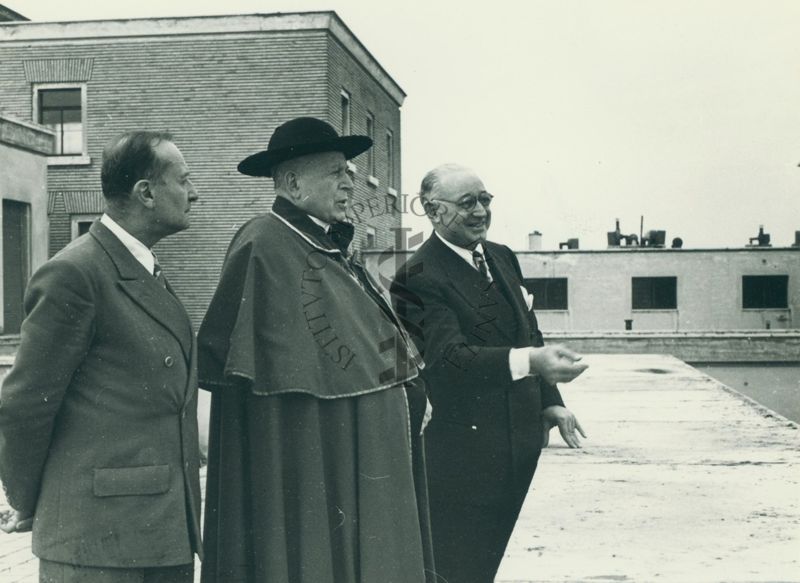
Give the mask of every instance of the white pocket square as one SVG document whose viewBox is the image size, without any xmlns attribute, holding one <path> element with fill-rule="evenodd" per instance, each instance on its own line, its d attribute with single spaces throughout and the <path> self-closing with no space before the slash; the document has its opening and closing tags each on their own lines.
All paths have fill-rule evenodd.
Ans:
<svg viewBox="0 0 800 583">
<path fill-rule="evenodd" d="M 529 311 L 533 309 L 534 295 L 528 292 L 528 291 L 524 286 L 520 286 L 521 291 L 526 304 Z"/>
</svg>

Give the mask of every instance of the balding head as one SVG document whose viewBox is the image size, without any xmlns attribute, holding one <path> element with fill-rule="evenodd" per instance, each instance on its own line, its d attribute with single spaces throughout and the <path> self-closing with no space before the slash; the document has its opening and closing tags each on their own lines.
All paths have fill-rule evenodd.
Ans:
<svg viewBox="0 0 800 583">
<path fill-rule="evenodd" d="M 437 234 L 454 244 L 466 248 L 474 248 L 477 243 L 485 240 L 491 221 L 491 212 L 489 208 L 491 196 L 486 190 L 481 180 L 474 171 L 460 164 L 448 163 L 439 166 L 428 172 L 423 179 L 421 186 L 420 193 L 426 212 Z"/>
</svg>

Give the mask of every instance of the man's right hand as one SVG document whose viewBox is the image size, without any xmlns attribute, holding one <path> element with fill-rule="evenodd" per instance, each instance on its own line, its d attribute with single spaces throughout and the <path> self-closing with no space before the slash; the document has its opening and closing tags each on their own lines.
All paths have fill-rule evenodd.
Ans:
<svg viewBox="0 0 800 583">
<path fill-rule="evenodd" d="M 530 374 L 536 374 L 540 376 L 549 384 L 570 382 L 587 369 L 588 365 L 579 362 L 582 357 L 562 345 L 555 344 L 537 348 L 531 348 L 529 354 Z"/>
<path fill-rule="evenodd" d="M 27 532 L 32 530 L 33 516 L 24 516 L 18 511 L 13 510 L 4 515 L 0 515 L 0 529 L 7 533 L 14 533 Z"/>
</svg>

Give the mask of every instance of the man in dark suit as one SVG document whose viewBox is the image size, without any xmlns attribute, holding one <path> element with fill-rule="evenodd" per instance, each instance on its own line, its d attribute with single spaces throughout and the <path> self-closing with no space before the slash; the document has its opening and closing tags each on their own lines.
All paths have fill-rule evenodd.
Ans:
<svg viewBox="0 0 800 583">
<path fill-rule="evenodd" d="M 150 248 L 162 238 L 188 228 L 190 204 L 198 199 L 184 159 L 168 133 L 130 132 L 112 141 L 103 153 L 102 184 L 108 210 L 89 230 L 41 267 L 31 279 L 25 297 L 26 314 L 16 359 L 0 391 L 0 476 L 14 513 L 2 529 L 13 533 L 33 529 L 33 551 L 40 559 L 40 581 L 64 583 L 189 583 L 193 579 L 193 554 L 200 551 L 200 507 L 196 356 L 194 335 L 188 315 L 165 278 Z"/>
<path fill-rule="evenodd" d="M 544 346 L 532 308 L 532 299 L 522 286 L 522 274 L 514 253 L 506 247 L 486 241 L 492 197 L 474 171 L 450 163 L 428 173 L 422 183 L 421 198 L 435 232 L 398 272 L 392 290 L 400 314 L 427 362 L 423 374 L 433 406 L 433 417 L 426 432 L 431 514 L 436 571 L 442 580 L 453 583 L 492 582 L 528 489 L 549 429 L 557 425 L 569 447 L 579 447 L 576 430 L 584 434 L 574 415 L 565 408 L 555 382 L 569 382 L 587 367 L 577 361 L 581 358 L 562 346 Z"/>
</svg>

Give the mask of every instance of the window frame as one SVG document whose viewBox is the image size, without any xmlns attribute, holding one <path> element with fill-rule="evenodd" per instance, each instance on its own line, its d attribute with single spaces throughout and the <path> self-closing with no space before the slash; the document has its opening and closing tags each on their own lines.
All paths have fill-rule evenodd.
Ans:
<svg viewBox="0 0 800 583">
<path fill-rule="evenodd" d="M 676 312 L 678 309 L 678 277 L 669 275 L 654 275 L 650 276 L 631 276 L 631 312 Z M 670 280 L 674 281 L 674 306 L 668 307 L 635 307 L 635 301 L 637 296 L 634 292 L 634 284 L 635 280 Z"/>
<path fill-rule="evenodd" d="M 527 277 L 523 279 L 523 285 L 528 292 L 534 296 L 533 310 L 536 312 L 569 312 L 569 277 Z M 537 298 L 543 295 L 537 290 L 531 290 L 534 281 L 540 282 L 545 282 L 546 287 L 548 283 L 559 282 L 563 281 L 564 287 L 564 307 L 546 307 L 541 305 L 537 305 Z M 545 293 L 543 299 L 547 299 L 551 294 Z"/>
<path fill-rule="evenodd" d="M 376 147 L 375 138 L 375 117 L 373 113 L 369 111 L 367 111 L 365 119 L 366 135 L 373 141 L 373 146 L 367 150 L 367 183 L 375 187 L 379 186 L 379 181 L 376 176 L 376 160 L 375 151 Z"/>
<path fill-rule="evenodd" d="M 87 84 L 83 82 L 60 82 L 56 83 L 32 83 L 32 117 L 35 124 L 44 125 L 40 120 L 40 95 L 41 91 L 72 89 L 81 89 L 81 110 L 82 142 L 80 154 L 52 154 L 48 156 L 48 166 L 73 165 L 86 165 L 91 163 L 91 159 L 88 155 L 87 92 Z"/>
<path fill-rule="evenodd" d="M 789 274 L 759 274 L 743 275 L 741 276 L 741 307 L 742 311 L 763 311 L 768 310 L 785 311 L 789 310 Z M 745 278 L 762 279 L 760 278 L 782 279 L 785 285 L 785 289 L 783 290 L 785 297 L 785 305 L 779 307 L 775 306 L 763 307 L 753 307 L 745 305 Z"/>
<path fill-rule="evenodd" d="M 70 214 L 70 241 L 75 240 L 79 235 L 79 223 L 86 222 L 93 222 L 101 217 L 103 213 L 82 213 L 78 214 Z"/>
<path fill-rule="evenodd" d="M 364 244 L 364 249 L 371 250 L 377 249 L 378 245 L 377 233 L 377 229 L 370 225 L 366 225 Z M 370 236 L 374 240 L 372 245 L 369 244 Z"/>
<path fill-rule="evenodd" d="M 341 126 L 341 136 L 352 135 L 352 99 L 350 94 L 346 89 L 341 89 L 340 94 L 340 104 Z"/>
<path fill-rule="evenodd" d="M 396 180 L 395 176 L 396 172 L 396 166 L 394 140 L 394 132 L 387 127 L 385 144 L 386 142 L 387 170 L 387 189 L 390 194 L 396 196 Z"/>
</svg>

